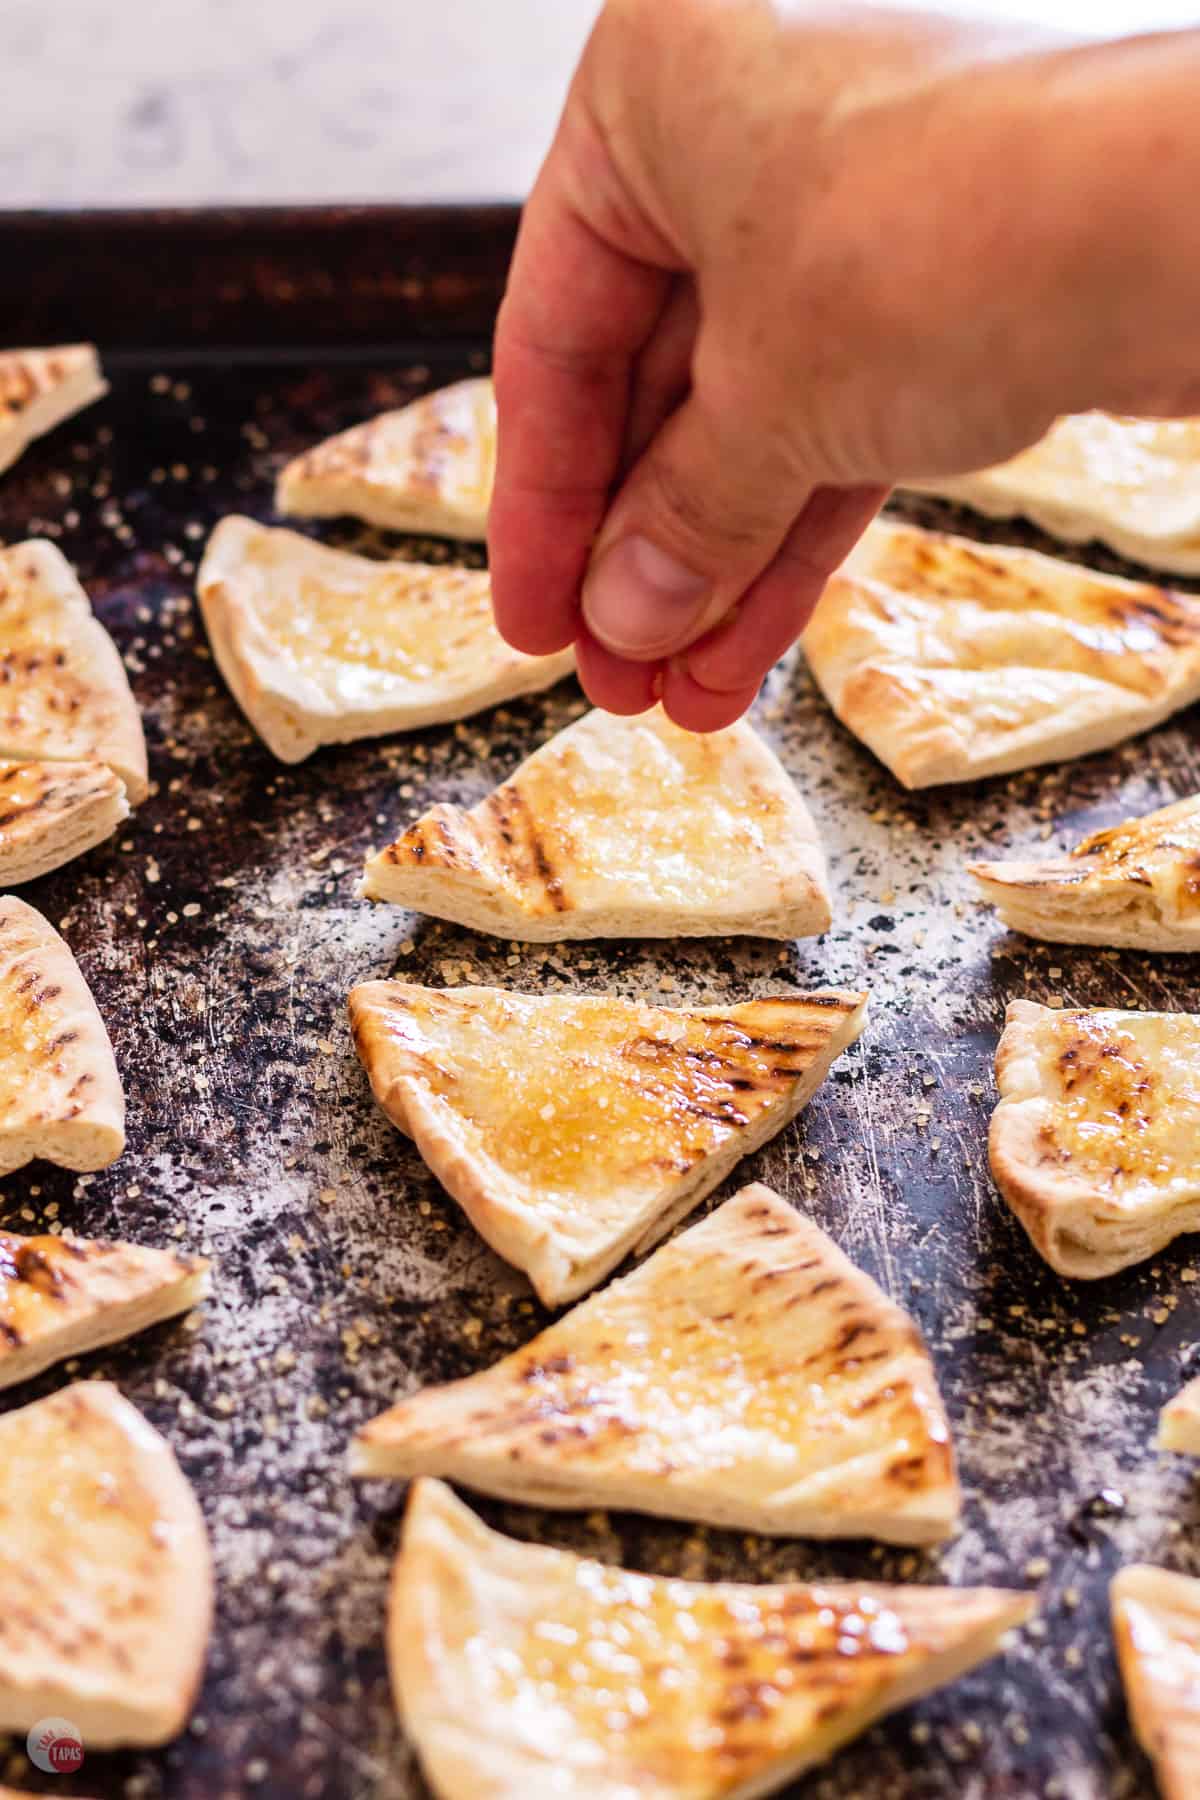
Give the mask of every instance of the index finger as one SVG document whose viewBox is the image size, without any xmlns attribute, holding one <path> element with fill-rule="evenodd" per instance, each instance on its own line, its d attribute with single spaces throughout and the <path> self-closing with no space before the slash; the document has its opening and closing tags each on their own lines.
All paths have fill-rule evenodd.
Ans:
<svg viewBox="0 0 1200 1800">
<path fill-rule="evenodd" d="M 500 631 L 517 649 L 537 655 L 564 648 L 576 634 L 579 594 L 593 544 L 619 470 L 629 408 L 634 360 L 662 311 L 670 280 L 669 271 L 626 254 L 593 226 L 573 200 L 581 160 L 608 159 L 602 148 L 567 118 L 561 128 L 525 210 L 495 337 L 494 372 L 498 413 L 498 454 L 488 533 L 494 611 Z"/>
</svg>

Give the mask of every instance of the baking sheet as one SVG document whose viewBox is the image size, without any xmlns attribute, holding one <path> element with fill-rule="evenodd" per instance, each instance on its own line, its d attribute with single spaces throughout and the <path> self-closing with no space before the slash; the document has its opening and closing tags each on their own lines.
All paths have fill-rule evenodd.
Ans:
<svg viewBox="0 0 1200 1800">
<path fill-rule="evenodd" d="M 834 930 L 821 942 L 509 945 L 352 898 L 363 855 L 434 800 L 473 801 L 584 705 L 574 682 L 455 726 L 324 752 L 294 770 L 275 763 L 246 726 L 215 671 L 190 591 L 204 537 L 226 511 L 266 518 L 280 461 L 323 434 L 485 365 L 479 310 L 499 293 L 505 232 L 491 220 L 497 257 L 477 261 L 461 331 L 453 308 L 420 313 L 410 341 L 383 343 L 354 317 L 261 351 L 230 353 L 235 312 L 213 318 L 210 344 L 179 292 L 178 350 L 124 347 L 106 357 L 112 396 L 41 443 L 0 484 L 0 538 L 47 531 L 73 561 L 126 659 L 145 718 L 157 791 L 111 843 L 21 891 L 65 932 L 93 987 L 113 1037 L 129 1098 L 130 1147 L 119 1165 L 88 1180 L 39 1166 L 0 1183 L 0 1226 L 34 1232 L 50 1223 L 213 1255 L 216 1295 L 199 1316 L 80 1361 L 81 1375 L 110 1375 L 171 1441 L 199 1494 L 215 1543 L 220 1611 L 193 1727 L 164 1753 L 88 1757 L 78 1777 L 37 1777 L 15 1746 L 0 1775 L 35 1793 L 409 1800 L 425 1792 L 393 1720 L 381 1642 L 385 1589 L 402 1506 L 397 1487 L 350 1485 L 343 1464 L 348 1435 L 401 1392 L 481 1367 L 530 1337 L 546 1318 L 522 1280 L 485 1249 L 372 1101 L 344 1027 L 344 993 L 354 981 L 398 972 L 412 979 L 644 996 L 668 1004 L 725 1001 L 837 982 L 871 988 L 872 1022 L 795 1125 L 741 1167 L 721 1192 L 760 1177 L 812 1215 L 923 1324 L 952 1417 L 967 1495 L 963 1533 L 938 1553 L 778 1542 L 613 1514 L 573 1516 L 478 1502 L 500 1528 L 641 1568 L 708 1578 L 865 1578 L 1039 1586 L 1042 1618 L 1009 1655 L 882 1725 L 791 1790 L 798 1800 L 1025 1800 L 1150 1794 L 1149 1768 L 1131 1743 L 1107 1632 L 1106 1583 L 1117 1565 L 1141 1557 L 1197 1573 L 1197 1495 L 1188 1463 L 1151 1450 L 1157 1408 L 1200 1363 L 1200 1252 L 1192 1239 L 1117 1279 L 1072 1287 L 1044 1268 L 990 1187 L 985 1152 L 993 1050 L 1007 999 L 1200 1009 L 1190 960 L 1032 945 L 1007 935 L 977 903 L 961 869 L 972 854 L 1067 847 L 1085 831 L 1200 788 L 1195 712 L 1112 754 L 957 789 L 908 796 L 833 720 L 794 654 L 774 672 L 755 714 L 822 826 L 837 895 Z M 313 530 L 328 542 L 480 559 L 480 551 L 376 535 L 342 522 Z M 33 337 L 34 297 L 0 303 L 0 342 Z M 405 221 L 394 239 L 436 269 L 438 243 Z M 5 1411 L 63 1384 L 58 1370 L 0 1398 Z M 116 322 L 120 300 L 98 262 L 99 314 Z M 974 521 L 976 535 L 1042 543 L 1036 533 Z M 929 523 L 968 517 L 915 501 L 906 510 Z M 305 246 L 276 221 L 297 266 Z M 166 301 L 150 342 L 168 343 Z"/>
</svg>

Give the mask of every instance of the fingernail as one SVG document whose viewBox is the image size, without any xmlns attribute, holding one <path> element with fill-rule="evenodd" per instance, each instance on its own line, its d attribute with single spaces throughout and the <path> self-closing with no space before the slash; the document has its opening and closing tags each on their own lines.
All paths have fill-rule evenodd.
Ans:
<svg viewBox="0 0 1200 1800">
<path fill-rule="evenodd" d="M 593 636 L 613 653 L 644 658 L 674 647 L 703 617 L 709 597 L 708 582 L 642 536 L 636 535 L 620 540 L 600 557 L 585 583 L 582 599 L 583 616 Z"/>
</svg>

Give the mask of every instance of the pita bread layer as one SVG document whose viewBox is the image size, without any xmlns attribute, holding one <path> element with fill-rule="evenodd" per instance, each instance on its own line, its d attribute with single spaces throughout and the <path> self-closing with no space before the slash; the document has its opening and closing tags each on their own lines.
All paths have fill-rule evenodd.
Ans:
<svg viewBox="0 0 1200 1800">
<path fill-rule="evenodd" d="M 1200 1016 L 1109 1010 L 1055 1010 L 1020 1000 L 1011 1003 L 995 1060 L 1000 1102 L 992 1117 L 989 1140 L 990 1165 L 998 1187 L 1043 1256 L 1060 1274 L 1084 1279 L 1105 1276 L 1154 1255 L 1180 1234 L 1200 1228 L 1200 1182 L 1194 1150 L 1200 1131 Z"/>
<path fill-rule="evenodd" d="M 351 1471 L 360 1476 L 440 1475 L 501 1497 L 539 1506 L 621 1508 L 765 1533 L 822 1537 L 873 1537 L 909 1544 L 937 1542 L 955 1529 L 960 1503 L 948 1427 L 930 1358 L 916 1326 L 823 1233 L 767 1188 L 753 1184 L 663 1247 L 624 1280 L 613 1283 L 490 1370 L 404 1400 L 360 1431 L 352 1448 Z"/>
<path fill-rule="evenodd" d="M 50 542 L 35 539 L 0 550 L 0 759 L 107 764 L 123 780 L 130 804 L 138 805 L 148 794 L 146 750 L 140 717 L 118 652 L 60 551 Z"/>
<path fill-rule="evenodd" d="M 87 1750 L 165 1743 L 183 1728 L 200 1682 L 213 1611 L 213 1579 L 206 1530 L 194 1496 L 166 1442 L 110 1384 L 84 1381 L 0 1418 L 0 1664 L 0 1732 L 25 1732 L 40 1719 L 61 1714 L 77 1724 Z"/>
<path fill-rule="evenodd" d="M 381 981 L 354 988 L 348 1005 L 355 1042 L 377 1100 L 392 1122 L 409 1134 L 432 1171 L 496 1252 L 526 1272 L 546 1305 L 558 1305 L 589 1290 L 630 1251 L 646 1249 L 717 1186 L 734 1165 L 793 1118 L 864 1023 L 866 995 L 831 991 L 722 1008 L 672 1010 L 609 998 L 536 996 L 484 988 L 440 991 Z"/>
<path fill-rule="evenodd" d="M 1200 696 L 1200 597 L 1111 577 L 1024 549 L 998 547 L 890 522 L 875 523 L 826 588 L 803 640 L 813 674 L 837 715 L 909 789 L 994 775 L 1104 749 L 1155 725 Z"/>
<path fill-rule="evenodd" d="M 170 1252 L 77 1237 L 68 1231 L 58 1236 L 25 1237 L 0 1231 L 0 1389 L 31 1378 L 52 1364 L 109 1345 L 189 1309 L 203 1299 L 209 1290 L 208 1262 L 197 1259 L 182 1259 Z"/>
<path fill-rule="evenodd" d="M 81 1173 L 103 1168 L 120 1156 L 124 1148 L 124 1097 L 107 1032 L 86 982 L 65 942 L 40 914 L 12 895 L 0 897 L 0 1176 L 40 1156 Z"/>
<path fill-rule="evenodd" d="M 1110 1588 L 1113 1631 L 1121 1674 L 1134 1732 L 1154 1765 L 1162 1800 L 1193 1800 L 1200 1791 L 1200 1581 L 1146 1565 L 1134 1565 L 1119 1571 Z"/>
<path fill-rule="evenodd" d="M 1157 1444 L 1158 1449 L 1196 1455 L 1200 1455 L 1200 1377 L 1187 1384 L 1169 1401 L 1160 1414 Z"/>
<path fill-rule="evenodd" d="M 1050 941 L 1099 944 L 1156 951 L 1187 951 L 1200 948 L 1200 795 L 1091 834 L 1067 856 L 1026 862 L 974 863 L 969 870 L 1007 925 L 1028 935 Z"/>
<path fill-rule="evenodd" d="M 470 811 L 439 803 L 367 863 L 361 893 L 504 937 L 532 942 L 597 937 L 680 937 L 743 934 L 782 938 L 820 934 L 831 922 L 827 875 L 814 823 L 778 759 L 745 721 L 705 737 L 682 731 L 659 708 L 633 719 L 592 710 L 529 757 L 508 780 Z"/>
<path fill-rule="evenodd" d="M 277 484 L 276 505 L 280 513 L 316 517 L 351 515 L 382 528 L 478 540 L 484 539 L 493 484 L 496 448 L 496 412 L 491 380 L 475 379 L 451 385 L 325 440 L 284 467 Z"/>
<path fill-rule="evenodd" d="M 108 838 L 129 815 L 124 786 L 110 767 L 99 763 L 0 762 L 0 886 L 14 887 L 54 870 Z"/>
<path fill-rule="evenodd" d="M 217 663 L 243 711 L 270 749 L 284 762 L 299 762 L 318 747 L 460 719 L 509 698 L 549 687 L 571 670 L 573 650 L 546 657 L 526 657 L 503 643 L 492 619 L 488 574 L 447 565 L 376 561 L 324 547 L 294 532 L 269 529 L 237 516 L 224 519 L 213 533 L 198 575 L 198 596 Z"/>
<path fill-rule="evenodd" d="M 505 1538 L 487 1529 L 439 1483 L 425 1478 L 413 1488 L 392 1581 L 388 1627 L 389 1662 L 398 1709 L 431 1786 L 441 1800 L 652 1800 L 748 1800 L 774 1791 L 826 1758 L 877 1719 L 960 1675 L 999 1649 L 1004 1633 L 1030 1616 L 1031 1598 L 997 1590 L 836 1584 L 759 1586 L 658 1579 Z"/>
<path fill-rule="evenodd" d="M 994 518 L 1025 516 L 1051 534 L 1074 544 L 1099 539 L 1126 557 L 1159 569 L 1187 575 L 1200 575 L 1200 419 L 1152 420 L 1093 412 L 1060 418 L 1039 443 L 1004 464 L 963 476 L 906 483 L 910 488 L 956 501 Z"/>
<path fill-rule="evenodd" d="M 108 386 L 102 377 L 95 347 L 87 343 L 51 348 L 0 351 L 0 473 L 12 465 L 32 441 L 105 394 Z"/>
</svg>

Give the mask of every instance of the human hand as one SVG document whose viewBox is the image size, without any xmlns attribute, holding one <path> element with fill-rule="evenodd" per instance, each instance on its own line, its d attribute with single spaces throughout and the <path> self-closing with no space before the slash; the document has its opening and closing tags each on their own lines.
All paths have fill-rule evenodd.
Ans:
<svg viewBox="0 0 1200 1800">
<path fill-rule="evenodd" d="M 499 629 L 520 649 L 543 654 L 577 640 L 581 681 L 596 704 L 635 713 L 659 698 L 681 726 L 713 730 L 741 715 L 770 666 L 801 631 L 823 587 L 898 477 L 956 473 L 1009 456 L 1041 435 L 1057 412 L 1101 404 L 1145 411 L 1172 386 L 1150 356 L 1129 350 L 1130 310 L 1109 316 L 1095 282 L 1118 278 L 1124 302 L 1147 203 L 1136 151 L 1146 132 L 1147 79 L 1179 65 L 1144 48 L 1116 67 L 1113 46 L 1071 46 L 1028 27 L 988 26 L 866 9 L 813 10 L 770 0 L 609 0 L 580 63 L 554 144 L 526 209 L 494 347 L 501 439 L 489 534 Z M 1181 105 L 1194 104 L 1195 59 L 1179 85 Z"/>
</svg>

